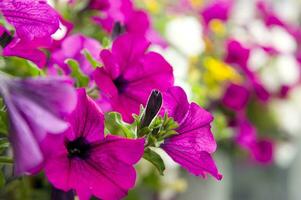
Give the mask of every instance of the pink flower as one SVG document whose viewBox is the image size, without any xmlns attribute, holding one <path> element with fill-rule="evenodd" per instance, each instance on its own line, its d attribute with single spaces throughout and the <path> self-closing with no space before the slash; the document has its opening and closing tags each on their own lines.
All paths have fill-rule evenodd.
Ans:
<svg viewBox="0 0 301 200">
<path fill-rule="evenodd" d="M 72 112 L 76 104 L 76 94 L 69 79 L 57 78 L 46 78 L 24 79 L 11 78 L 0 74 L 0 94 L 4 99 L 9 114 L 10 132 L 9 136 L 13 149 L 15 164 L 15 174 L 20 175 L 26 173 L 34 173 L 38 171 L 42 165 L 44 158 L 41 149 L 40 144 L 48 134 L 58 135 L 68 128 L 68 124 L 62 119 L 67 115 Z"/>
<path fill-rule="evenodd" d="M 51 35 L 56 32 L 59 27 L 59 17 L 56 11 L 48 5 L 46 0 L 6 0 L 0 2 L 0 11 L 8 22 L 15 27 L 17 35 L 20 39 L 27 41 L 31 41 L 37 39 L 44 42 L 51 40 Z"/>
<path fill-rule="evenodd" d="M 126 195 L 129 189 L 135 185 L 136 175 L 135 169 L 132 165 L 138 162 L 144 153 L 144 139 L 127 139 L 111 135 L 104 136 L 104 116 L 93 100 L 86 95 L 83 88 L 78 91 L 78 103 L 76 108 L 72 114 L 67 119 L 71 127 L 63 136 L 63 138 L 53 140 L 50 138 L 43 143 L 47 147 L 55 144 L 55 148 L 50 153 L 46 164 L 45 171 L 46 175 L 51 183 L 57 188 L 66 191 L 74 189 L 81 200 L 88 200 L 93 195 L 98 198 L 107 200 L 120 199 Z"/>
<path fill-rule="evenodd" d="M 246 119 L 240 119 L 238 126 L 238 132 L 236 138 L 236 142 L 243 148 L 250 152 L 250 153 L 254 160 L 260 163 L 266 164 L 270 163 L 273 159 L 274 146 L 271 140 L 269 139 L 262 139 L 258 138 L 256 128 Z"/>
<path fill-rule="evenodd" d="M 133 34 L 137 35 L 141 37 L 146 37 L 150 42 L 155 43 L 163 47 L 167 47 L 167 42 L 153 29 L 150 17 L 145 11 L 141 10 L 135 8 L 131 0 L 107 0 L 103 3 L 109 4 L 109 6 L 105 6 L 101 8 L 102 14 L 104 14 L 100 17 L 97 16 L 93 17 L 93 20 L 104 28 L 107 32 L 111 33 L 116 34 L 114 29 L 117 23 L 122 26 L 122 29 L 127 33 Z M 101 4 L 99 0 L 97 4 Z"/>
<path fill-rule="evenodd" d="M 66 74 L 70 73 L 70 70 L 68 66 L 65 62 L 68 58 L 76 60 L 84 73 L 88 75 L 92 75 L 93 69 L 89 62 L 86 58 L 84 54 L 84 50 L 87 50 L 93 57 L 94 58 L 98 58 L 99 54 L 101 50 L 101 46 L 99 42 L 96 40 L 85 36 L 80 34 L 76 34 L 67 37 L 63 41 L 60 48 L 58 48 L 52 52 L 50 61 L 50 65 L 54 65 L 56 64 L 63 69 Z"/>
<path fill-rule="evenodd" d="M 39 44 L 40 45 L 38 41 L 27 42 L 17 37 L 13 37 L 5 28 L 0 25 L 0 37 L 1 45 L 3 49 L 2 55 L 5 56 L 15 56 L 29 60 L 36 64 L 38 67 L 42 68 L 46 63 L 46 56 L 42 51 L 38 49 Z"/>
<path fill-rule="evenodd" d="M 250 94 L 247 88 L 241 85 L 231 83 L 227 88 L 225 93 L 222 99 L 222 103 L 227 107 L 232 109 L 236 111 L 241 110 L 245 108 L 248 102 Z"/>
<path fill-rule="evenodd" d="M 147 101 L 148 97 L 152 90 L 156 89 L 163 92 L 168 88 L 172 86 L 174 81 L 172 68 L 162 56 L 154 52 L 146 52 L 149 45 L 145 38 L 129 34 L 126 34 L 116 39 L 111 50 L 103 50 L 100 55 L 103 62 L 104 66 L 95 70 L 94 75 L 94 79 L 103 94 L 107 96 L 111 104 L 113 110 L 121 113 L 125 121 L 129 122 L 133 121 L 132 114 L 138 114 L 141 103 L 143 106 Z"/>
<path fill-rule="evenodd" d="M 163 108 L 161 113 L 167 112 L 169 117 L 173 117 L 175 121 L 180 125 L 176 130 L 178 134 L 166 139 L 161 147 L 170 155 L 172 159 L 193 174 L 197 176 L 201 175 L 205 178 L 207 172 L 219 180 L 222 178 L 217 169 L 214 161 L 211 155 L 215 151 L 217 146 L 210 128 L 211 128 L 210 123 L 212 122 L 213 118 L 211 114 L 196 104 L 188 102 L 185 92 L 179 87 L 173 87 L 163 94 Z"/>
<path fill-rule="evenodd" d="M 211 21 L 212 20 L 217 19 L 223 21 L 227 21 L 229 17 L 233 2 L 231 1 L 233 0 L 215 0 L 204 7 L 201 12 L 201 15 L 206 26 L 208 26 Z"/>
<path fill-rule="evenodd" d="M 239 41 L 233 39 L 229 39 L 226 44 L 227 54 L 225 58 L 225 60 L 227 63 L 236 65 L 241 68 L 246 68 L 247 66 L 248 60 L 250 56 L 250 49 L 243 46 Z"/>
<path fill-rule="evenodd" d="M 55 33 L 59 28 L 59 16 L 55 10 L 49 6 L 45 0 L 8 0 L 0 2 L 0 12 L 11 25 L 15 28 L 16 32 L 11 42 L 6 44 L 2 54 L 5 56 L 16 56 L 27 59 L 42 67 L 46 64 L 46 55 L 40 50 L 37 48 L 48 47 L 51 45 L 52 41 L 51 35 Z"/>
</svg>

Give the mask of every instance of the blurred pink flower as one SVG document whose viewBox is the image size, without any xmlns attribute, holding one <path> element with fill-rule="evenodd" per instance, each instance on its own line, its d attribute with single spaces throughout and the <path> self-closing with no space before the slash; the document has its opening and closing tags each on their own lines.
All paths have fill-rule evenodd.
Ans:
<svg viewBox="0 0 301 200">
<path fill-rule="evenodd" d="M 224 95 L 222 99 L 222 103 L 227 107 L 236 111 L 238 111 L 244 109 L 247 105 L 249 98 L 250 95 L 248 89 L 245 87 L 244 86 L 232 83 L 230 84 L 229 84 Z"/>
<path fill-rule="evenodd" d="M 269 139 L 265 138 L 265 139 L 258 138 L 256 128 L 246 119 L 240 119 L 238 126 L 238 132 L 236 136 L 236 142 L 243 148 L 250 152 L 250 153 L 254 160 L 260 163 L 266 164 L 270 163 L 273 159 L 273 155 L 274 149 L 273 142 Z"/>
<path fill-rule="evenodd" d="M 208 26 L 211 21 L 215 19 L 217 19 L 223 21 L 227 21 L 229 17 L 233 2 L 231 1 L 233 0 L 215 0 L 207 4 L 206 5 L 201 11 L 200 13 L 202 18 L 205 25 Z"/>
<path fill-rule="evenodd" d="M 92 38 L 90 38 L 80 34 L 75 34 L 70 36 L 69 36 L 62 41 L 61 46 L 62 47 L 55 49 L 57 50 L 53 50 L 50 59 L 50 67 L 54 65 L 57 65 L 64 70 L 65 73 L 68 74 L 70 73 L 70 70 L 68 66 L 65 61 L 68 59 L 72 59 L 76 60 L 79 64 L 80 67 L 85 74 L 90 75 L 91 75 L 94 69 L 86 58 L 84 54 L 84 50 L 87 50 L 95 59 L 99 58 L 99 54 L 102 48 L 100 43 L 96 40 Z"/>
<path fill-rule="evenodd" d="M 39 170 L 44 160 L 42 152 L 40 149 L 40 144 L 47 134 L 60 134 L 68 128 L 68 124 L 62 119 L 67 115 L 72 112 L 76 104 L 76 95 L 69 79 L 61 78 L 41 78 L 23 79 L 11 78 L 0 74 L 0 94 L 4 99 L 8 111 L 10 127 L 10 133 L 9 137 L 12 144 L 15 163 L 15 174 L 20 175 L 26 173 L 34 173 Z"/>
<path fill-rule="evenodd" d="M 100 55 L 104 65 L 102 68 L 97 68 L 94 73 L 94 78 L 103 95 L 107 96 L 111 104 L 113 110 L 121 113 L 125 121 L 129 122 L 133 121 L 132 114 L 139 114 L 140 105 L 144 105 L 147 101 L 148 97 L 152 90 L 156 89 L 162 92 L 166 91 L 169 87 L 173 86 L 174 81 L 173 70 L 169 63 L 159 54 L 154 52 L 146 52 L 149 46 L 149 42 L 145 38 L 130 34 L 126 34 L 116 39 L 112 46 L 112 50 L 103 50 Z"/>
<path fill-rule="evenodd" d="M 219 180 L 223 177 L 217 170 L 214 160 L 212 158 L 211 154 L 215 152 L 217 146 L 210 129 L 211 127 L 210 123 L 213 121 L 213 116 L 208 112 L 196 104 L 188 102 L 187 97 L 183 89 L 179 87 L 172 87 L 163 94 L 163 105 L 161 113 L 167 112 L 169 117 L 173 117 L 175 121 L 180 125 L 176 130 L 179 133 L 165 140 L 161 146 L 173 160 L 193 174 L 197 176 L 201 175 L 205 178 L 207 172 Z"/>
<path fill-rule="evenodd" d="M 81 200 L 88 200 L 92 195 L 101 199 L 120 199 L 126 195 L 129 189 L 135 185 L 136 173 L 133 165 L 139 161 L 144 152 L 144 139 L 128 139 L 110 135 L 104 136 L 104 115 L 92 99 L 88 97 L 83 89 L 78 89 L 78 103 L 76 109 L 67 119 L 71 126 L 60 139 L 56 138 L 48 138 L 44 143 L 45 146 L 51 146 L 55 143 L 55 148 L 49 154 L 45 169 L 46 176 L 55 187 L 65 191 L 74 189 Z"/>
</svg>

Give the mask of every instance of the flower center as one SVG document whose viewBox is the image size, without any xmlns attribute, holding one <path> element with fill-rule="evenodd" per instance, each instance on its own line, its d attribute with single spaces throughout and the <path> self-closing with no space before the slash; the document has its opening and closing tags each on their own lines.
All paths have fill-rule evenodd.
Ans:
<svg viewBox="0 0 301 200">
<path fill-rule="evenodd" d="M 2 35 L 0 37 L 0 45 L 3 49 L 4 48 L 13 40 L 13 37 L 10 35 L 5 31 L 4 31 Z"/>
<path fill-rule="evenodd" d="M 120 76 L 113 81 L 115 86 L 116 86 L 117 89 L 119 94 L 123 93 L 125 90 L 127 85 L 127 81 L 121 76 Z"/>
<path fill-rule="evenodd" d="M 77 157 L 83 159 L 89 158 L 88 157 L 91 149 L 91 145 L 82 137 L 80 137 L 72 141 L 67 142 L 66 147 L 68 151 L 68 157 L 71 158 Z"/>
</svg>

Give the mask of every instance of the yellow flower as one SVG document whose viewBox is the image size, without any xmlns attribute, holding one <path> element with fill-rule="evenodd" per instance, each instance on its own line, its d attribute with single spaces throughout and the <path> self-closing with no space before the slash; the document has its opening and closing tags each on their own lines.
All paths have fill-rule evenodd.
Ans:
<svg viewBox="0 0 301 200">
<path fill-rule="evenodd" d="M 203 63 L 204 67 L 208 73 L 209 74 L 210 74 L 208 78 L 210 78 L 218 82 L 227 81 L 241 82 L 241 76 L 237 73 L 235 69 L 229 65 L 221 61 L 211 57 L 208 57 L 204 59 Z"/>
<path fill-rule="evenodd" d="M 224 24 L 221 20 L 215 19 L 213 19 L 209 24 L 209 26 L 210 30 L 218 36 L 222 36 L 225 35 L 226 31 L 226 28 Z"/>
<path fill-rule="evenodd" d="M 195 8 L 200 8 L 203 4 L 204 3 L 203 0 L 189 0 L 192 7 Z"/>
<path fill-rule="evenodd" d="M 144 2 L 146 6 L 146 7 L 150 12 L 154 14 L 159 12 L 160 10 L 160 6 L 157 0 L 144 0 Z"/>
</svg>

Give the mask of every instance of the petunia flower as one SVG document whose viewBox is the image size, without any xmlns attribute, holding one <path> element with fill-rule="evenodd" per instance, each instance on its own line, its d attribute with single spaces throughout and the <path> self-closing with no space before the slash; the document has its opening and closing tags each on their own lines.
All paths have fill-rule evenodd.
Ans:
<svg viewBox="0 0 301 200">
<path fill-rule="evenodd" d="M 229 39 L 226 43 L 226 51 L 227 53 L 225 57 L 225 62 L 230 63 L 228 64 L 236 65 L 241 68 L 246 68 L 247 66 L 250 55 L 251 50 L 248 48 L 244 46 L 238 41 L 234 39 Z"/>
<path fill-rule="evenodd" d="M 103 2 L 106 6 L 100 6 L 100 3 L 94 2 L 94 7 L 96 3 L 100 8 L 102 16 L 97 16 L 93 17 L 94 21 L 101 26 L 108 32 L 114 34 L 114 29 L 116 24 L 121 25 L 124 30 L 124 32 L 137 35 L 140 37 L 145 37 L 151 42 L 162 46 L 163 47 L 167 47 L 167 42 L 153 29 L 152 25 L 151 20 L 147 12 L 135 8 L 133 2 L 130 0 L 122 0 L 124 1 L 116 0 L 107 0 Z"/>
<path fill-rule="evenodd" d="M 231 1 L 233 0 L 215 0 L 208 4 L 202 9 L 200 13 L 205 25 L 208 26 L 209 24 L 212 20 L 216 20 L 227 21 L 229 17 L 233 2 Z"/>
<path fill-rule="evenodd" d="M 22 40 L 27 41 L 39 40 L 45 44 L 51 40 L 51 35 L 56 32 L 59 27 L 59 16 L 55 10 L 50 6 L 48 5 L 46 0 L 6 0 L 0 2 L 0 11 L 8 22 L 15 27 L 17 36 Z"/>
<path fill-rule="evenodd" d="M 173 87 L 163 94 L 163 108 L 161 113 L 167 112 L 169 117 L 173 117 L 179 126 L 176 130 L 177 134 L 165 140 L 161 146 L 174 161 L 178 163 L 194 175 L 206 177 L 206 174 L 209 173 L 217 179 L 220 180 L 222 176 L 217 169 L 211 154 L 215 152 L 217 146 L 212 133 L 210 123 L 214 120 L 211 114 L 196 104 L 188 102 L 185 92 L 179 87 Z"/>
<path fill-rule="evenodd" d="M 40 142 L 45 138 L 47 134 L 60 134 L 68 128 L 68 124 L 62 118 L 71 112 L 72 112 L 76 104 L 76 95 L 69 79 L 61 78 L 32 78 L 24 79 L 10 78 L 0 73 L 0 94 L 4 99 L 8 111 L 10 128 L 10 133 L 9 137 L 12 144 L 15 163 L 15 172 L 17 176 L 26 173 L 34 173 L 38 171 L 44 160 L 44 158 L 40 146 Z"/>
<path fill-rule="evenodd" d="M 146 52 L 150 43 L 145 38 L 136 36 L 134 35 L 126 34 L 116 39 L 112 46 L 112 50 L 103 50 L 100 55 L 104 65 L 102 68 L 97 68 L 94 73 L 94 78 L 103 95 L 107 96 L 111 104 L 113 110 L 121 113 L 125 122 L 131 122 L 133 119 L 131 114 L 138 114 L 140 106 L 145 104 L 151 91 L 155 89 L 163 92 L 173 85 L 174 81 L 172 68 L 166 60 L 160 55 L 154 52 Z"/>
<path fill-rule="evenodd" d="M 65 62 L 68 58 L 76 60 L 79 64 L 79 65 L 85 74 L 90 75 L 92 74 L 93 70 L 93 69 L 91 65 L 86 58 L 83 51 L 87 50 L 93 57 L 94 58 L 98 58 L 101 50 L 101 45 L 98 41 L 80 34 L 74 34 L 76 35 L 67 36 L 62 43 L 60 48 L 58 48 L 52 52 L 50 60 L 50 65 L 55 65 L 55 64 L 62 68 L 66 74 L 70 74 L 70 70 L 69 68 Z"/>
<path fill-rule="evenodd" d="M 225 106 L 234 110 L 237 111 L 241 110 L 246 107 L 247 104 L 249 99 L 250 93 L 247 88 L 241 85 L 232 83 L 230 84 L 229 84 L 224 95 L 222 99 L 222 102 Z"/>
<path fill-rule="evenodd" d="M 136 173 L 133 164 L 137 163 L 144 153 L 144 139 L 128 139 L 110 135 L 104 136 L 104 115 L 93 100 L 87 96 L 84 89 L 78 89 L 78 103 L 75 110 L 66 120 L 71 123 L 71 128 L 66 132 L 61 140 L 45 140 L 44 145 L 48 146 L 54 144 L 56 145 L 49 157 L 46 164 L 45 171 L 46 175 L 51 183 L 57 188 L 66 191 L 74 189 L 81 200 L 88 200 L 92 195 L 101 199 L 111 200 L 116 199 L 120 199 L 126 195 L 129 189 L 134 186 L 136 178 Z"/>
<path fill-rule="evenodd" d="M 237 143 L 238 144 L 244 149 L 245 149 L 250 152 L 251 155 L 254 160 L 260 163 L 266 164 L 270 163 L 273 159 L 274 147 L 273 143 L 270 139 L 264 138 L 265 139 L 259 138 L 258 138 L 256 129 L 247 119 L 241 118 L 243 119 L 239 119 L 238 127 L 238 131 L 235 139 Z"/>
</svg>

